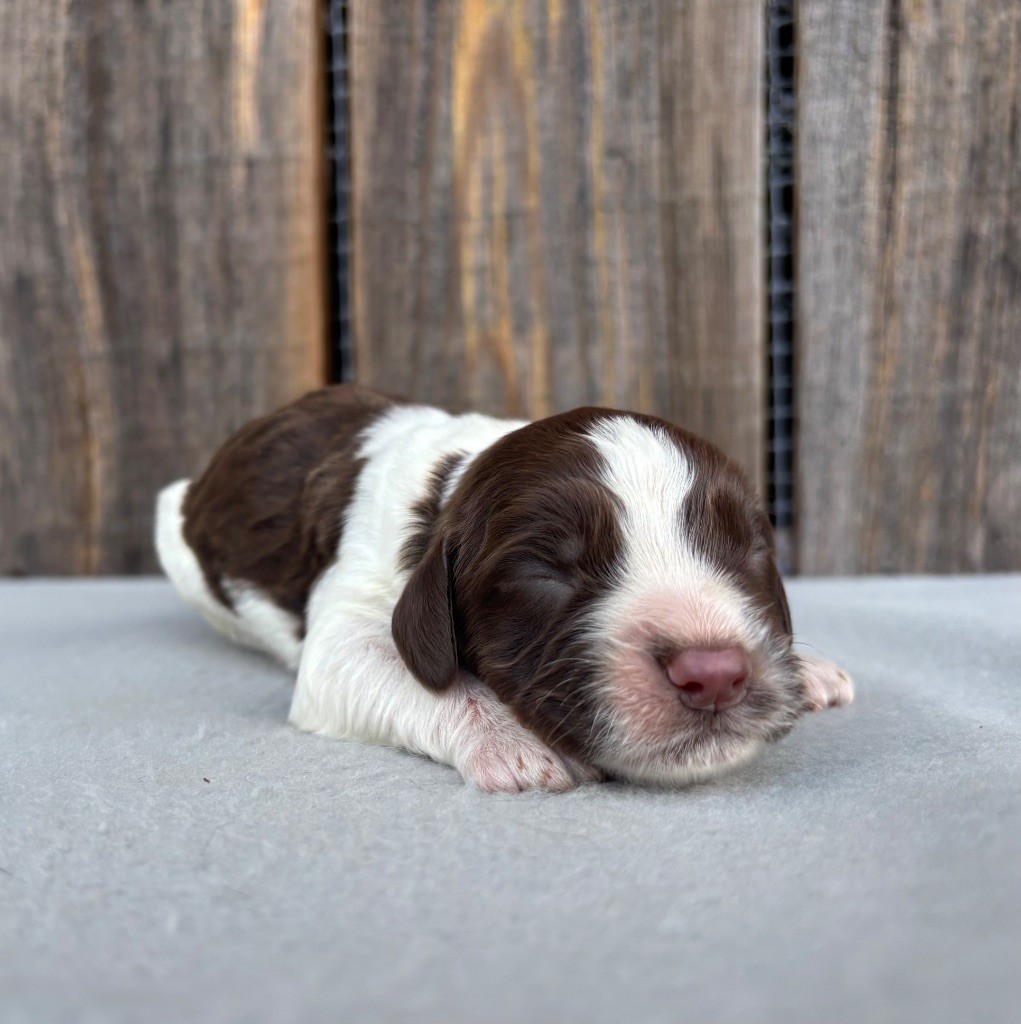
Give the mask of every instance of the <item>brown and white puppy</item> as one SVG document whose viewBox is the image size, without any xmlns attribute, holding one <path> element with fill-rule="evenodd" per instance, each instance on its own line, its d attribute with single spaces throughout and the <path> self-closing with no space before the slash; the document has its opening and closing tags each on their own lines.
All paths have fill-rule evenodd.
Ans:
<svg viewBox="0 0 1021 1024">
<path fill-rule="evenodd" d="M 159 495 L 156 539 L 162 566 L 183 597 L 232 639 L 266 650 L 298 672 L 290 719 L 303 730 L 403 747 L 455 766 L 465 779 L 486 790 L 562 789 L 607 775 L 640 782 L 681 784 L 717 774 L 787 733 L 804 710 L 850 701 L 853 684 L 834 664 L 794 653 L 789 609 L 775 562 L 771 526 L 743 475 L 721 452 L 697 436 L 649 416 L 588 407 L 528 424 L 404 404 L 360 387 L 324 388 L 246 427 L 227 442 L 198 480 L 174 483 Z"/>
</svg>

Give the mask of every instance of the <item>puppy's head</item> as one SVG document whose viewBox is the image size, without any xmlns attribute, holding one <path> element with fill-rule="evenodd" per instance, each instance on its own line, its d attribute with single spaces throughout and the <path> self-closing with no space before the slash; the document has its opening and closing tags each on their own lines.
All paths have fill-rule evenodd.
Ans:
<svg viewBox="0 0 1021 1024">
<path fill-rule="evenodd" d="M 522 722 L 552 745 L 614 775 L 638 781 L 680 783 L 706 777 L 748 758 L 761 743 L 785 735 L 801 712 L 806 696 L 791 642 L 790 615 L 774 556 L 771 527 L 742 473 L 706 441 L 653 417 L 584 408 L 522 427 L 483 452 L 451 486 L 448 499 L 436 514 L 393 618 L 393 634 L 401 655 L 423 685 L 442 691 L 464 668 L 485 682 Z"/>
</svg>

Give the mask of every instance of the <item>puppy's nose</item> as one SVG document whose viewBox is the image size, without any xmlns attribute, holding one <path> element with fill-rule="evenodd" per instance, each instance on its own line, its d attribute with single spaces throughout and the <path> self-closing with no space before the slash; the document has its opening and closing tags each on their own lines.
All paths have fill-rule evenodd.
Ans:
<svg viewBox="0 0 1021 1024">
<path fill-rule="evenodd" d="M 723 649 L 710 649 L 694 648 L 683 650 L 672 658 L 666 666 L 666 672 L 670 681 L 678 690 L 682 703 L 695 710 L 720 710 L 734 706 L 744 698 L 750 666 L 747 654 L 740 648 L 732 647 Z"/>
</svg>

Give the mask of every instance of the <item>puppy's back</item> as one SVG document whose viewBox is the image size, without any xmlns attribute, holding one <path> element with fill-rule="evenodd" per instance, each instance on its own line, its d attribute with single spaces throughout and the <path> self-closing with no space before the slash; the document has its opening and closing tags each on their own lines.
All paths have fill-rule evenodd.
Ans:
<svg viewBox="0 0 1021 1024">
<path fill-rule="evenodd" d="M 343 526 L 341 510 L 349 504 L 360 466 L 357 451 L 360 432 L 395 404 L 393 399 L 354 385 L 340 385 L 313 392 L 276 412 L 245 425 L 220 448 L 200 477 L 171 484 L 158 495 L 156 514 L 156 545 L 161 565 L 185 601 L 200 610 L 213 626 L 238 641 L 265 649 L 293 667 L 300 653 L 306 602 L 313 584 L 335 555 Z"/>
</svg>

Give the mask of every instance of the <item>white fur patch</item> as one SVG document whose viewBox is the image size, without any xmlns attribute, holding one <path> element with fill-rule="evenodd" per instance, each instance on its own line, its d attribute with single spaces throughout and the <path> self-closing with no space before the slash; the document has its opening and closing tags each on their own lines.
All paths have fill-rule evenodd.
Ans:
<svg viewBox="0 0 1021 1024">
<path fill-rule="evenodd" d="M 462 473 L 475 455 L 524 423 L 500 420 L 476 414 L 455 416 L 434 408 L 397 405 L 364 431 L 358 454 L 365 462 L 358 478 L 352 502 L 346 512 L 344 529 L 336 564 L 314 589 L 312 604 L 328 601 L 337 610 L 349 609 L 361 616 L 369 615 L 389 625 L 393 609 L 403 589 L 407 574 L 399 572 L 399 555 L 410 528 L 412 507 L 428 492 L 433 470 L 446 455 L 462 451 L 468 456 L 457 472 Z"/>
<path fill-rule="evenodd" d="M 616 495 L 624 508 L 627 551 L 623 583 L 633 588 L 661 581 L 666 570 L 673 579 L 686 579 L 702 574 L 699 559 L 690 549 L 680 543 L 679 519 L 682 507 L 694 484 L 695 472 L 689 461 L 665 433 L 626 416 L 601 419 L 587 434 L 603 458 L 602 480 Z"/>
<path fill-rule="evenodd" d="M 303 646 L 299 638 L 301 623 L 297 617 L 281 608 L 256 587 L 243 582 L 226 580 L 223 585 L 234 605 L 236 620 L 244 636 L 242 643 L 265 651 L 294 671 L 298 668 Z"/>
</svg>

